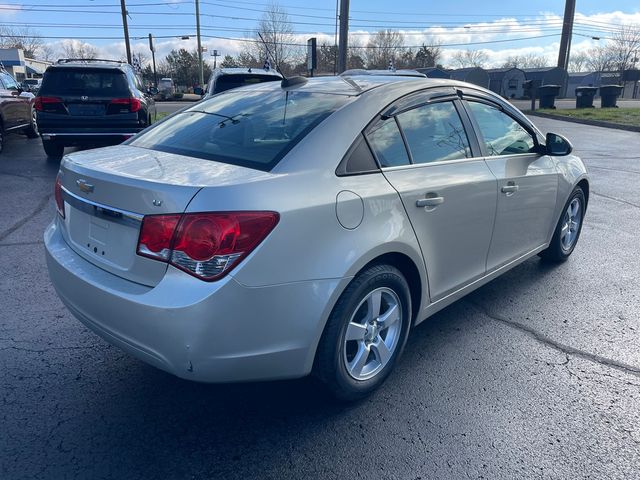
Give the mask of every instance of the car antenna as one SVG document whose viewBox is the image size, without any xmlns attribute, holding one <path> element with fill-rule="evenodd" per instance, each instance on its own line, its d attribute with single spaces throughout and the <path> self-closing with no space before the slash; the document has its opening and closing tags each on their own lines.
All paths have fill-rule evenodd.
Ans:
<svg viewBox="0 0 640 480">
<path fill-rule="evenodd" d="M 260 32 L 257 33 L 266 50 L 267 56 L 271 58 L 276 69 L 284 79 L 281 82 L 281 88 L 285 88 L 306 83 L 307 83 L 308 79 L 302 76 L 298 76 L 286 77 L 279 67 L 274 58 L 266 42 L 262 36 Z"/>
</svg>

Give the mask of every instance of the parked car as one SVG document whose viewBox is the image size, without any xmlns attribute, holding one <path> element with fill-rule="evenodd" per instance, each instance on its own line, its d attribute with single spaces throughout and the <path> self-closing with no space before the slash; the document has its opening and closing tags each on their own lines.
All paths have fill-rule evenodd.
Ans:
<svg viewBox="0 0 640 480">
<path fill-rule="evenodd" d="M 229 91 L 194 104 L 119 146 L 69 154 L 61 164 L 54 191 L 58 210 L 45 235 L 49 275 L 61 299 L 84 324 L 112 343 L 151 364 L 185 379 L 213 382 L 283 379 L 316 374 L 338 398 L 359 399 L 381 385 L 397 362 L 412 328 L 439 310 L 536 254 L 554 262 L 568 259 L 578 241 L 589 196 L 587 171 L 567 140 L 554 133 L 543 136 L 527 117 L 493 92 L 467 83 L 397 76 L 354 76 L 292 81 L 289 89 L 274 81 Z"/>
<path fill-rule="evenodd" d="M 131 66 L 125 62 L 106 60 L 64 59 L 49 67 L 45 72 L 41 87 L 35 100 L 35 108 L 37 112 L 37 120 L 45 152 L 51 158 L 58 159 L 62 157 L 66 146 L 99 146 L 117 144 L 139 132 L 150 125 L 156 113 L 154 101 L 150 92 L 145 89 Z"/>
<path fill-rule="evenodd" d="M 173 95 L 176 91 L 174 81 L 170 78 L 161 78 L 158 82 L 158 88 L 157 86 L 158 91 L 156 95 L 159 100 L 165 100 L 173 97 Z"/>
<path fill-rule="evenodd" d="M 38 138 L 38 132 L 33 105 L 34 95 L 24 91 L 21 85 L 5 70 L 0 68 L 0 153 L 2 152 L 7 133 L 23 133 L 29 138 Z"/>
<path fill-rule="evenodd" d="M 235 67 L 233 68 L 217 68 L 213 71 L 205 91 L 193 92 L 206 96 L 211 96 L 221 92 L 247 85 L 253 85 L 264 82 L 281 81 L 283 77 L 276 71 L 271 69 L 264 69 Z"/>
<path fill-rule="evenodd" d="M 35 95 L 38 91 L 42 82 L 42 79 L 38 78 L 34 78 L 30 79 L 26 79 L 22 82 L 27 88 L 28 86 L 28 91 L 29 91 Z"/>
</svg>

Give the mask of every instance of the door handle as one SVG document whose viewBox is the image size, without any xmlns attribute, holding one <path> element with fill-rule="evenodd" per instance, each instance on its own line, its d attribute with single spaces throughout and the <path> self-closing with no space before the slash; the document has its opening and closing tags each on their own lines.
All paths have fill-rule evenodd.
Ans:
<svg viewBox="0 0 640 480">
<path fill-rule="evenodd" d="M 509 182 L 509 183 L 501 188 L 502 193 L 504 193 L 508 195 L 511 194 L 515 193 L 519 188 L 520 187 L 512 182 Z"/>
<path fill-rule="evenodd" d="M 430 197 L 419 199 L 416 202 L 416 206 L 419 207 L 435 207 L 443 203 L 444 202 L 444 198 L 440 196 L 435 196 L 437 197 Z"/>
</svg>

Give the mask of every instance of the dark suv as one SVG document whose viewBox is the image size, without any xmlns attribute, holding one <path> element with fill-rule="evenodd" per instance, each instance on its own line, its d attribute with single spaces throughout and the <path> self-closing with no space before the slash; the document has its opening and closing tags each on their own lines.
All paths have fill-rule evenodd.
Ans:
<svg viewBox="0 0 640 480">
<path fill-rule="evenodd" d="M 45 151 L 49 157 L 58 158 L 62 157 L 65 146 L 101 146 L 119 143 L 150 125 L 156 114 L 155 105 L 150 91 L 145 90 L 131 66 L 124 62 L 95 59 L 62 59 L 47 68 L 39 91 L 35 101 L 35 108 L 37 112 L 37 122 Z"/>
<path fill-rule="evenodd" d="M 10 74 L 0 67 L 0 152 L 2 152 L 6 134 L 13 132 L 25 133 L 30 138 L 36 138 L 38 134 L 33 107 L 33 95 L 27 92 L 24 92 L 22 88 Z"/>
</svg>

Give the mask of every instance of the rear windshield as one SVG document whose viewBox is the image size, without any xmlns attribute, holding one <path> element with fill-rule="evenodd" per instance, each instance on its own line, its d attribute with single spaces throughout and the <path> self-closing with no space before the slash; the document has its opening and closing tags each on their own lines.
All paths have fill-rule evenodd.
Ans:
<svg viewBox="0 0 640 480">
<path fill-rule="evenodd" d="M 253 91 L 244 89 L 240 91 L 231 91 L 215 96 L 179 113 L 129 141 L 130 145 L 248 167 L 266 171 L 271 170 L 285 154 L 316 126 L 333 112 L 350 101 L 352 97 L 338 95 L 278 90 L 274 91 Z"/>
<path fill-rule="evenodd" d="M 217 78 L 210 93 L 214 94 L 242 86 L 271 81 L 281 80 L 278 76 L 272 75 L 248 74 L 238 74 L 222 75 Z"/>
<path fill-rule="evenodd" d="M 66 68 L 53 68 L 45 72 L 40 92 L 41 95 L 53 94 L 58 95 L 77 95 L 115 97 L 125 97 L 129 95 L 128 90 L 128 86 L 125 74 L 119 70 L 93 69 L 84 68 L 80 69 Z"/>
</svg>

